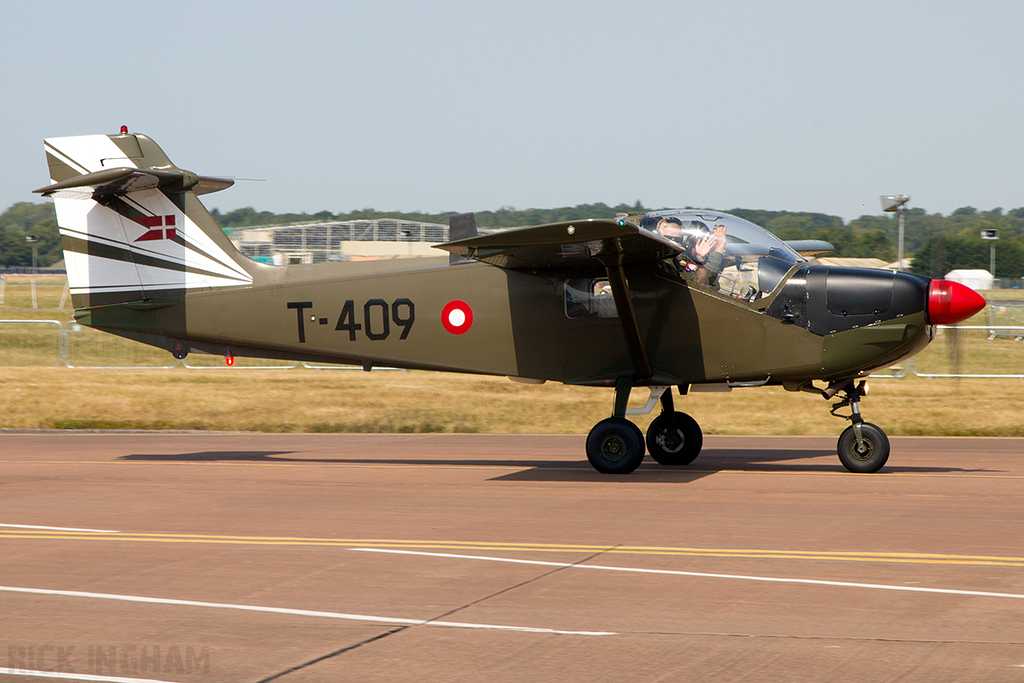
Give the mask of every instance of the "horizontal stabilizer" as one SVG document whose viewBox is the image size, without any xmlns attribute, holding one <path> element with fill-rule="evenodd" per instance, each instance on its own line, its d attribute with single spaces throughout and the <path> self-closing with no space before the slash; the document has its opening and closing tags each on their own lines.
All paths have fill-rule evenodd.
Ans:
<svg viewBox="0 0 1024 683">
<path fill-rule="evenodd" d="M 557 269 L 604 272 L 605 265 L 655 262 L 678 254 L 683 249 L 680 245 L 623 219 L 592 219 L 501 231 L 495 233 L 448 242 L 435 247 L 467 258 L 514 270 Z"/>
<path fill-rule="evenodd" d="M 133 192 L 155 189 L 170 191 L 181 191 L 190 190 L 199 195 L 226 189 L 235 183 L 231 179 L 200 176 L 187 171 L 165 171 L 150 169 L 128 168 L 112 168 L 73 177 L 33 191 L 47 198 L 55 195 L 87 199 L 95 197 L 124 195 Z"/>
</svg>

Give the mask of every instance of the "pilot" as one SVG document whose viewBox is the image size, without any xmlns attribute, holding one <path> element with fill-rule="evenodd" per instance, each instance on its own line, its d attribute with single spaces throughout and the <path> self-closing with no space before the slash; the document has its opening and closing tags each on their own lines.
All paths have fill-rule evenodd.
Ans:
<svg viewBox="0 0 1024 683">
<path fill-rule="evenodd" d="M 717 287 L 718 275 L 722 272 L 726 238 L 726 227 L 720 224 L 711 229 L 702 220 L 683 220 L 674 216 L 668 216 L 659 221 L 656 228 L 657 233 L 682 245 L 683 251 L 679 264 L 680 274 L 692 283 L 713 287 Z"/>
</svg>

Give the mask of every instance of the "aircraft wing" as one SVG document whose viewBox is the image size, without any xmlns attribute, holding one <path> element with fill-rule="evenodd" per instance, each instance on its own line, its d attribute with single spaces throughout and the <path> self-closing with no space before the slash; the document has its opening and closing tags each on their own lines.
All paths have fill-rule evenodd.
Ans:
<svg viewBox="0 0 1024 683">
<path fill-rule="evenodd" d="M 834 247 L 831 243 L 820 240 L 788 240 L 784 243 L 802 256 L 814 256 L 826 253 L 830 253 L 834 251 Z"/>
<path fill-rule="evenodd" d="M 435 247 L 468 258 L 511 270 L 543 270 L 550 269 L 604 272 L 606 265 L 624 265 L 662 260 L 681 252 L 681 245 L 622 219 L 590 219 L 507 230 L 444 243 Z"/>
</svg>

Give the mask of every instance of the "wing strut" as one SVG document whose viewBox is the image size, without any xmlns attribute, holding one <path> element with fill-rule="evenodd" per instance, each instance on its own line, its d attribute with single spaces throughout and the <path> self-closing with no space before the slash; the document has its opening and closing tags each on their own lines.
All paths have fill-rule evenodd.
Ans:
<svg viewBox="0 0 1024 683">
<path fill-rule="evenodd" d="M 606 262 L 605 265 L 614 300 L 620 319 L 627 347 L 634 370 L 634 380 L 648 379 L 653 375 L 648 357 L 643 345 L 632 300 L 629 294 L 627 281 L 622 263 L 612 263 Z"/>
</svg>

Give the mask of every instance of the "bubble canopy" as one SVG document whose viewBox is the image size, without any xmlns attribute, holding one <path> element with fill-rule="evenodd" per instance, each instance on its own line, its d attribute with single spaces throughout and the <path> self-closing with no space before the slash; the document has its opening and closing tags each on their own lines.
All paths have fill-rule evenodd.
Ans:
<svg viewBox="0 0 1024 683">
<path fill-rule="evenodd" d="M 641 219 L 640 227 L 678 243 L 682 249 L 677 260 L 682 276 L 736 298 L 751 301 L 762 297 L 773 290 L 792 267 L 805 261 L 798 253 L 772 234 L 753 223 L 725 213 L 705 210 L 672 210 L 646 213 Z M 698 280 L 689 276 L 702 270 L 709 271 Z"/>
</svg>

